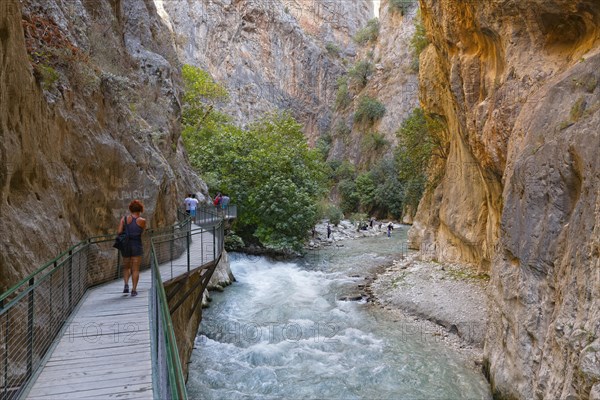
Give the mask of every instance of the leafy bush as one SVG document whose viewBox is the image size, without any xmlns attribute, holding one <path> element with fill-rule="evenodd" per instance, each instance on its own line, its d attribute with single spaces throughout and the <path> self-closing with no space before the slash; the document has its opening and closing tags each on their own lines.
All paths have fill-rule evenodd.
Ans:
<svg viewBox="0 0 600 400">
<path fill-rule="evenodd" d="M 340 48 L 336 44 L 332 42 L 328 42 L 325 46 L 326 49 L 329 54 L 333 56 L 339 56 L 340 52 L 341 52 Z"/>
<path fill-rule="evenodd" d="M 383 134 L 375 131 L 366 134 L 363 138 L 362 146 L 365 153 L 379 153 L 381 152 L 390 145 L 389 141 L 385 137 Z"/>
<path fill-rule="evenodd" d="M 363 96 L 359 99 L 356 111 L 354 115 L 354 121 L 360 123 L 373 124 L 377 120 L 383 117 L 386 111 L 386 109 L 384 105 L 376 99 L 372 98 L 368 96 Z"/>
<path fill-rule="evenodd" d="M 244 248 L 245 246 L 243 239 L 233 233 L 229 233 L 231 234 L 226 235 L 224 239 L 224 245 L 226 250 L 229 251 L 238 251 Z"/>
<path fill-rule="evenodd" d="M 338 81 L 338 87 L 335 104 L 337 110 L 342 110 L 346 108 L 350 105 L 351 101 L 347 80 L 346 78 L 339 78 Z"/>
<path fill-rule="evenodd" d="M 420 10 L 419 10 L 416 17 L 414 21 L 415 25 L 415 31 L 410 41 L 410 47 L 412 51 L 412 61 L 411 66 L 414 72 L 418 72 L 419 66 L 419 57 L 422 51 L 428 46 L 429 42 L 427 38 L 426 31 L 422 21 Z"/>
<path fill-rule="evenodd" d="M 389 0 L 389 9 L 393 12 L 398 12 L 403 16 L 407 13 L 414 4 L 414 0 Z"/>
<path fill-rule="evenodd" d="M 350 134 L 351 130 L 349 126 L 344 122 L 343 121 L 339 121 L 336 125 L 334 129 L 334 134 L 337 136 L 346 136 Z"/>
<path fill-rule="evenodd" d="M 378 37 L 380 26 L 378 18 L 373 18 L 367 22 L 366 26 L 358 31 L 356 33 L 353 39 L 356 43 L 360 45 L 364 45 L 370 42 L 376 41 Z"/>
<path fill-rule="evenodd" d="M 330 134 L 329 133 L 325 133 L 320 136 L 316 143 L 316 149 L 319 151 L 325 161 L 327 159 L 330 151 L 332 142 L 332 138 Z"/>
<path fill-rule="evenodd" d="M 360 60 L 347 72 L 353 84 L 360 90 L 365 87 L 368 82 L 369 77 L 373 74 L 373 67 L 372 63 L 367 60 Z"/>
<path fill-rule="evenodd" d="M 321 205 L 321 211 L 320 209 L 321 218 L 329 220 L 330 223 L 337 226 L 340 222 L 344 216 L 340 208 L 334 204 L 328 202 Z"/>
</svg>

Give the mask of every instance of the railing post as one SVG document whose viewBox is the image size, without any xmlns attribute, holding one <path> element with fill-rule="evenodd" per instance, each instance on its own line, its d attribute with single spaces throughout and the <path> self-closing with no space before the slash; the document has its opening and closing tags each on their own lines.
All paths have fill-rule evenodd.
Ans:
<svg viewBox="0 0 600 400">
<path fill-rule="evenodd" d="M 72 271 L 73 263 L 73 254 L 72 250 L 69 250 L 69 257 L 68 288 L 69 309 L 70 311 L 73 307 L 72 302 L 73 280 L 73 275 Z"/>
<path fill-rule="evenodd" d="M 28 296 L 28 333 L 27 337 L 28 341 L 27 376 L 30 377 L 32 373 L 33 357 L 33 345 L 34 333 L 33 329 L 34 313 L 34 289 L 31 289 Z M 30 289 L 34 284 L 34 278 L 30 278 L 29 282 Z"/>
<path fill-rule="evenodd" d="M 190 229 L 188 229 L 187 234 L 187 271 L 189 274 L 190 270 L 190 252 L 191 234 L 191 226 L 190 224 Z"/>
<path fill-rule="evenodd" d="M 8 314 L 8 310 L 6 313 L 5 335 L 4 350 L 4 393 L 3 398 L 8 398 L 7 394 L 8 388 L 8 351 L 9 335 Z M 0 300 L 0 310 L 4 308 L 4 300 Z"/>
<path fill-rule="evenodd" d="M 216 252 L 216 226 L 213 226 L 213 261 L 217 259 Z"/>
</svg>

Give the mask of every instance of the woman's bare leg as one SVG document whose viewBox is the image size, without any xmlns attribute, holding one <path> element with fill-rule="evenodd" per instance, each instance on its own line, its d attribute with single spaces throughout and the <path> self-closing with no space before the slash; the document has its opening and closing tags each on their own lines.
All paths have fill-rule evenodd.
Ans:
<svg viewBox="0 0 600 400">
<path fill-rule="evenodd" d="M 137 286 L 139 279 L 139 270 L 141 263 L 142 258 L 143 257 L 140 256 L 136 257 L 132 257 L 131 260 L 132 287 L 132 291 L 137 291 Z"/>
<path fill-rule="evenodd" d="M 125 258 L 124 256 L 123 261 L 123 274 L 124 284 L 128 286 L 129 279 L 131 274 L 131 270 L 132 258 L 130 257 Z"/>
</svg>

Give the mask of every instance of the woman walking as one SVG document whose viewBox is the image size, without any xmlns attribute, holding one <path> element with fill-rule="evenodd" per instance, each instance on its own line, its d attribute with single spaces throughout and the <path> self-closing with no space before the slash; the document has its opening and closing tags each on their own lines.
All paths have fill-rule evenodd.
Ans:
<svg viewBox="0 0 600 400">
<path fill-rule="evenodd" d="M 132 284 L 131 297 L 137 296 L 137 286 L 139 279 L 139 269 L 142 261 L 143 249 L 141 236 L 146 226 L 146 220 L 140 216 L 144 208 L 142 203 L 138 200 L 133 200 L 129 205 L 129 210 L 131 213 L 129 216 L 121 218 L 118 230 L 119 234 L 125 232 L 128 238 L 125 249 L 121 251 L 124 265 L 123 272 L 124 284 L 125 282 L 123 293 L 129 293 L 129 278 L 132 277 Z"/>
</svg>

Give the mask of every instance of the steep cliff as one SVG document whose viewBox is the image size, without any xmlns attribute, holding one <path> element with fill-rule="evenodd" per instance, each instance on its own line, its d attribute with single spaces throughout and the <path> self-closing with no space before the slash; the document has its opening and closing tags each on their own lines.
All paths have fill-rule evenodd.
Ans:
<svg viewBox="0 0 600 400">
<path fill-rule="evenodd" d="M 490 322 L 485 349 L 491 381 L 497 394 L 514 398 L 561 399 L 600 398 L 600 168 L 600 3 L 590 0 L 552 0 L 468 2 L 421 0 L 421 8 L 431 44 L 420 58 L 420 101 L 426 110 L 439 116 L 447 125 L 451 149 L 440 182 L 421 201 L 411 236 L 412 245 L 441 260 L 460 260 L 474 263 L 491 274 L 490 295 L 492 300 Z"/>
<path fill-rule="evenodd" d="M 57 1 L 8 0 L 0 2 L 0 58 L 2 65 L 0 76 L 0 122 L 2 138 L 0 142 L 0 230 L 4 238 L 0 242 L 0 292 L 70 245 L 86 237 L 111 232 L 132 198 L 141 198 L 146 206 L 146 216 L 153 227 L 175 221 L 175 210 L 185 192 L 192 190 L 203 193 L 207 189 L 187 165 L 179 136 L 178 71 L 176 54 L 171 45 L 170 36 L 151 1 L 139 0 Z"/>
<path fill-rule="evenodd" d="M 396 132 L 403 121 L 418 104 L 418 76 L 412 65 L 412 52 L 410 46 L 410 40 L 415 30 L 415 20 L 418 9 L 418 2 L 406 2 L 408 8 L 403 13 L 390 7 L 388 0 L 382 0 L 379 12 L 379 33 L 376 42 L 359 48 L 355 61 L 367 61 L 373 65 L 373 72 L 364 88 L 352 93 L 353 104 L 345 111 L 337 113 L 334 128 L 341 123 L 350 128 L 350 134 L 345 134 L 338 129 L 332 129 L 332 149 L 330 156 L 335 159 L 348 159 L 357 163 L 373 161 L 373 154 L 377 159 L 397 146 Z M 361 96 L 368 96 L 378 100 L 386 107 L 385 115 L 372 126 L 367 127 L 354 123 L 353 117 L 357 104 L 356 100 Z M 365 139 L 369 133 L 374 131 L 382 134 L 388 144 L 386 148 L 372 152 L 365 148 Z"/>
<path fill-rule="evenodd" d="M 218 0 L 214 1 L 156 0 L 161 16 L 169 27 L 180 58 L 186 63 L 199 66 L 211 73 L 214 78 L 227 86 L 230 94 L 229 102 L 222 105 L 222 109 L 233 116 L 241 125 L 253 120 L 265 112 L 277 109 L 289 109 L 304 126 L 307 137 L 312 141 L 329 128 L 332 116 L 330 108 L 335 97 L 336 80 L 345 70 L 341 57 L 328 53 L 326 47 L 328 43 L 335 44 L 343 53 L 354 54 L 354 46 L 350 39 L 357 29 L 363 26 L 372 14 L 372 3 L 368 0 L 342 2 L 330 0 L 319 2 L 306 0 L 246 1 Z"/>
</svg>

